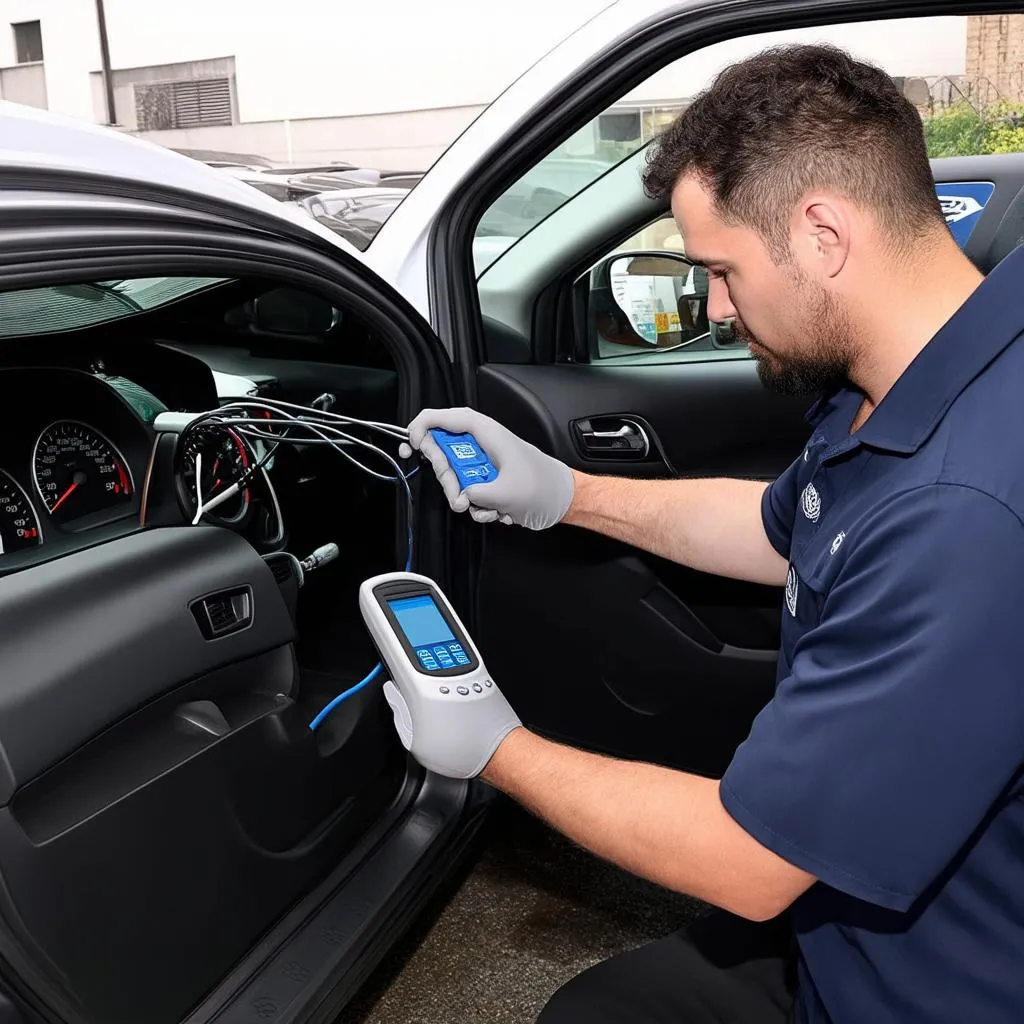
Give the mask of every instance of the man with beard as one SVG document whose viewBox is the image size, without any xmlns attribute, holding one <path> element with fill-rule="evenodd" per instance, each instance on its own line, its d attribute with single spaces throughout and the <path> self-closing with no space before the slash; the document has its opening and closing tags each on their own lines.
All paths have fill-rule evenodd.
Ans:
<svg viewBox="0 0 1024 1024">
<path fill-rule="evenodd" d="M 720 781 L 575 751 L 513 726 L 498 744 L 480 736 L 483 777 L 591 851 L 641 875 L 721 908 L 685 931 L 597 966 L 561 989 L 541 1015 L 542 1024 L 684 1022 L 839 1024 L 1012 1024 L 1024 1015 L 1024 689 L 1020 674 L 1024 659 L 1024 396 L 1024 252 L 1013 253 L 985 280 L 964 256 L 945 227 L 932 180 L 919 115 L 885 74 L 832 48 L 799 46 L 770 50 L 724 71 L 659 140 L 645 174 L 648 193 L 669 199 L 689 256 L 710 270 L 709 317 L 735 323 L 769 388 L 817 395 L 809 444 L 772 486 L 741 480 L 646 481 L 596 477 L 572 471 L 472 410 L 425 411 L 410 426 L 410 445 L 428 456 L 455 511 L 539 530 L 563 522 L 603 533 L 699 570 L 786 588 L 776 692 Z M 473 432 L 501 471 L 497 481 L 461 490 L 427 429 Z"/>
</svg>

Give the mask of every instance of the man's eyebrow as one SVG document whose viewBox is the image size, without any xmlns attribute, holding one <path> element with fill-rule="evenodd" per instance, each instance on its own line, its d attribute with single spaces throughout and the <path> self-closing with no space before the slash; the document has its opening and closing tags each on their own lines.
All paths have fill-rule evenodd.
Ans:
<svg viewBox="0 0 1024 1024">
<path fill-rule="evenodd" d="M 688 261 L 699 267 L 706 269 L 713 265 L 727 265 L 729 261 L 724 258 L 717 258 L 713 257 L 709 258 L 699 258 L 687 252 L 686 257 Z"/>
</svg>

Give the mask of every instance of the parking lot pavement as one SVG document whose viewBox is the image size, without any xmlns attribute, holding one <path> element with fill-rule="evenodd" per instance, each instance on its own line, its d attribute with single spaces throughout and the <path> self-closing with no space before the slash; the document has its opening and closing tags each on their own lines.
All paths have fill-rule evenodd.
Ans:
<svg viewBox="0 0 1024 1024">
<path fill-rule="evenodd" d="M 612 955 L 666 935 L 699 914 L 702 904 L 638 879 L 586 853 L 510 803 L 503 803 L 495 814 L 483 853 L 447 904 L 418 927 L 379 969 L 337 1024 L 530 1024 L 556 988 L 584 969 Z"/>
</svg>

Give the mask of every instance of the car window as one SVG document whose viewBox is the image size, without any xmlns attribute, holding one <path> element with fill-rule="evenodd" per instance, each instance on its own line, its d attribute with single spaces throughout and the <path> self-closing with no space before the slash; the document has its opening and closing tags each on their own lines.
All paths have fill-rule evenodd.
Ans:
<svg viewBox="0 0 1024 1024">
<path fill-rule="evenodd" d="M 832 43 L 885 69 L 921 114 L 930 157 L 1024 152 L 1024 77 L 984 40 L 999 37 L 992 25 L 999 16 L 943 17 L 871 21 L 760 34 L 721 42 L 669 63 L 566 139 L 523 174 L 484 212 L 476 231 L 474 253 L 478 274 L 504 260 L 558 210 L 560 224 L 581 224 L 594 214 L 586 194 L 615 169 L 643 158 L 643 151 L 725 67 L 768 47 L 784 43 Z M 673 328 L 687 318 L 674 304 L 691 282 L 684 266 L 676 276 L 665 262 L 653 264 L 658 273 L 640 274 L 641 261 L 615 263 L 616 287 L 606 273 L 597 282 L 595 264 L 589 274 L 606 296 L 630 296 L 620 324 L 606 336 L 594 333 L 592 355 L 599 358 L 654 357 L 676 360 L 696 358 L 705 347 L 714 357 L 742 355 L 723 334 L 720 348 L 709 335 L 698 343 Z M 670 219 L 660 219 L 631 237 L 610 245 L 606 253 L 670 250 L 685 256 L 685 243 Z M 625 190 L 597 213 L 611 225 L 628 220 L 632 210 L 638 222 L 645 208 L 640 173 L 620 177 Z M 981 210 L 992 191 L 978 195 L 940 188 L 940 197 L 953 233 L 962 242 L 964 218 Z M 503 307 L 492 272 L 481 277 L 481 306 L 489 311 Z M 547 231 L 544 241 L 561 260 L 568 252 L 566 240 Z M 580 251 L 587 250 L 596 225 L 580 226 Z M 546 267 L 545 253 L 527 245 L 533 266 Z M 580 218 L 569 215 L 573 207 L 580 207 Z M 704 326 L 699 314 L 693 321 L 696 328 Z M 603 311 L 610 317 L 617 311 L 609 305 Z"/>
</svg>

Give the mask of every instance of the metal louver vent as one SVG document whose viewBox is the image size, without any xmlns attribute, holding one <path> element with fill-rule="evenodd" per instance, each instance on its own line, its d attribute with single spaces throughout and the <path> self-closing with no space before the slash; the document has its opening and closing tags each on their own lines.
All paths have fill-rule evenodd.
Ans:
<svg viewBox="0 0 1024 1024">
<path fill-rule="evenodd" d="M 184 128 L 206 125 L 228 125 L 232 124 L 230 80 L 226 78 L 200 80 L 192 82 L 173 82 L 173 99 L 175 122 L 175 127 Z"/>
<path fill-rule="evenodd" d="M 232 125 L 231 79 L 226 77 L 135 85 L 136 117 L 139 130 L 160 130 L 209 126 Z"/>
</svg>

